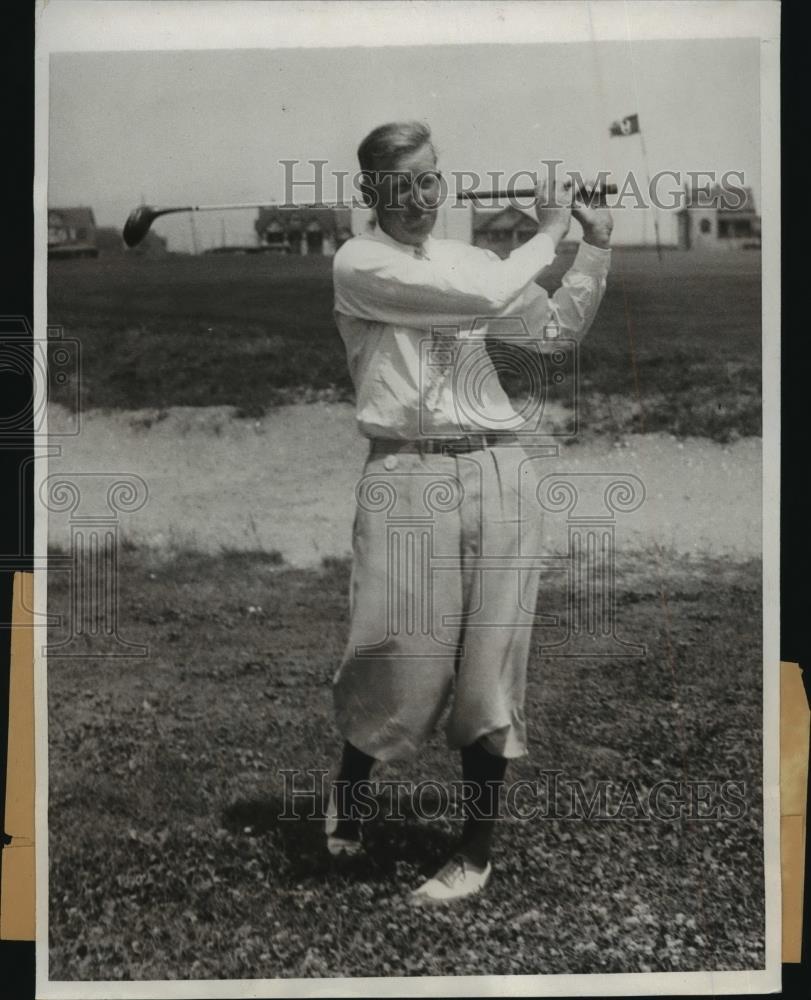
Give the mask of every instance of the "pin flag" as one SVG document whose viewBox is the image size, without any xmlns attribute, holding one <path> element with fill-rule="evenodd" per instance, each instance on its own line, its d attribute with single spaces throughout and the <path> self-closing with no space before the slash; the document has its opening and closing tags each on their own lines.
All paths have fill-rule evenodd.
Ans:
<svg viewBox="0 0 811 1000">
<path fill-rule="evenodd" d="M 613 122 L 609 128 L 610 136 L 619 136 L 619 137 L 632 135 L 640 132 L 639 121 L 638 114 L 632 114 Z"/>
</svg>

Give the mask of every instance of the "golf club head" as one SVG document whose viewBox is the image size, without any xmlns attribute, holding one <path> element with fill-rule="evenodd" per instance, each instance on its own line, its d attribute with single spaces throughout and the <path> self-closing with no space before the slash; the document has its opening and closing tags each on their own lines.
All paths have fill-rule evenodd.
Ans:
<svg viewBox="0 0 811 1000">
<path fill-rule="evenodd" d="M 150 206 L 139 206 L 132 211 L 125 222 L 122 233 L 125 244 L 131 248 L 136 246 L 143 240 L 150 228 L 155 218 L 162 213 L 158 210 Z"/>
</svg>

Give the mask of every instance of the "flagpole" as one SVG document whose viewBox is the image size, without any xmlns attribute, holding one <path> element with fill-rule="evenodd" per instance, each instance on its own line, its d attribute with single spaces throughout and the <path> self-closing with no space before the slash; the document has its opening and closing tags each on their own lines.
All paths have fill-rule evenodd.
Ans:
<svg viewBox="0 0 811 1000">
<path fill-rule="evenodd" d="M 199 249 L 197 231 L 194 216 L 194 211 L 189 214 L 191 232 L 193 252 L 194 256 L 199 254 Z"/>
<path fill-rule="evenodd" d="M 640 124 L 638 130 L 640 141 L 642 156 L 646 174 L 647 186 L 647 196 L 651 198 L 651 184 L 650 173 L 643 131 Z M 652 205 L 655 240 L 658 260 L 661 264 L 662 259 L 662 255 L 659 228 L 659 223 L 658 216 L 655 205 Z"/>
</svg>

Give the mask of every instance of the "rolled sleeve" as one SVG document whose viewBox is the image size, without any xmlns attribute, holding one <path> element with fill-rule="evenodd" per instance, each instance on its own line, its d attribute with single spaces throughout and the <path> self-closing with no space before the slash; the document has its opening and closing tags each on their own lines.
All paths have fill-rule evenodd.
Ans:
<svg viewBox="0 0 811 1000">
<path fill-rule="evenodd" d="M 563 277 L 561 287 L 551 296 L 543 289 L 533 284 L 501 315 L 521 317 L 530 335 L 539 338 L 542 350 L 556 350 L 556 340 L 544 337 L 547 324 L 557 324 L 561 336 L 579 343 L 590 329 L 605 292 L 612 252 L 581 242 L 574 261 Z M 497 339 L 501 336 L 512 338 L 513 327 L 493 325 L 489 334 Z"/>
<path fill-rule="evenodd" d="M 599 248 L 585 242 L 581 242 L 574 261 L 570 270 L 576 271 L 598 279 L 605 279 L 609 271 L 611 260 L 611 250 Z"/>
</svg>

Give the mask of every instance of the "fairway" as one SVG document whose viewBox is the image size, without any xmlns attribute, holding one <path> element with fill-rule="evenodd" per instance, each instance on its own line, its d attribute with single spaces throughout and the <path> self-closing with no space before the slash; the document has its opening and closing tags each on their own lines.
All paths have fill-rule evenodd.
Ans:
<svg viewBox="0 0 811 1000">
<path fill-rule="evenodd" d="M 270 255 L 131 257 L 52 262 L 49 267 L 49 324 L 64 327 L 64 336 L 80 338 L 82 352 L 81 397 L 84 408 L 128 409 L 228 405 L 253 417 L 282 402 L 354 399 L 343 347 L 332 317 L 331 260 Z M 760 253 L 748 251 L 705 253 L 665 251 L 661 263 L 652 249 L 615 248 L 607 292 L 596 322 L 581 348 L 578 404 L 582 426 L 588 434 L 663 431 L 681 436 L 702 435 L 721 441 L 760 434 L 760 376 L 761 346 Z M 573 258 L 573 248 L 566 248 L 540 283 L 553 290 Z M 54 387 L 53 400 L 71 406 L 76 384 Z M 519 379 L 504 383 L 515 396 L 524 389 Z"/>
</svg>

